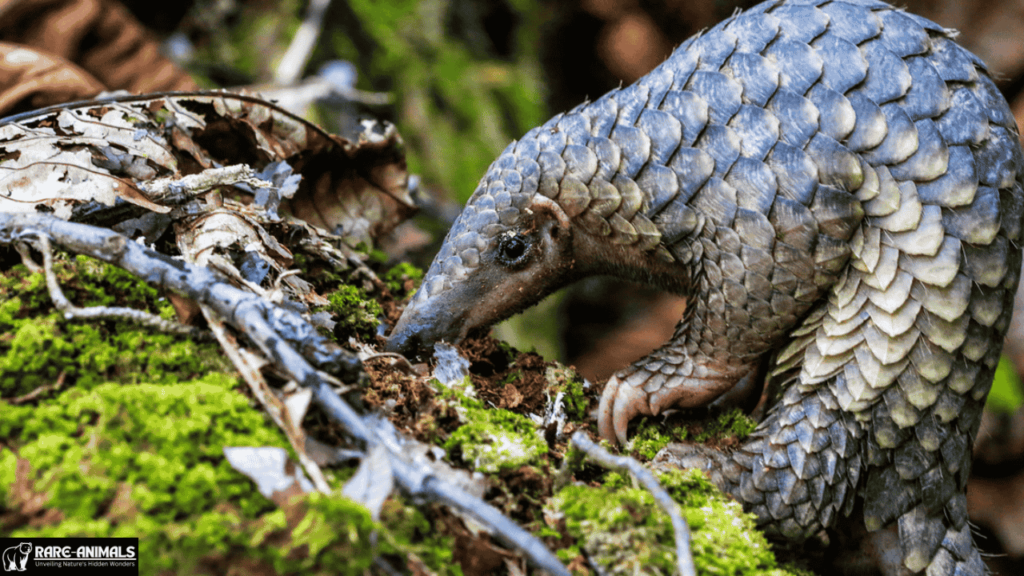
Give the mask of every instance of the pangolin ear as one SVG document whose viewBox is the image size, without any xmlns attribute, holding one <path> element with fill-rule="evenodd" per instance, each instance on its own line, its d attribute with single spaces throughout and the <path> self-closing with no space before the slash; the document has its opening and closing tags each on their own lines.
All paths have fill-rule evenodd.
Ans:
<svg viewBox="0 0 1024 576">
<path fill-rule="evenodd" d="M 552 218 L 558 222 L 560 228 L 569 229 L 571 225 L 570 219 L 561 206 L 552 199 L 540 194 L 535 194 L 528 209 L 536 213 L 548 213 Z"/>
</svg>

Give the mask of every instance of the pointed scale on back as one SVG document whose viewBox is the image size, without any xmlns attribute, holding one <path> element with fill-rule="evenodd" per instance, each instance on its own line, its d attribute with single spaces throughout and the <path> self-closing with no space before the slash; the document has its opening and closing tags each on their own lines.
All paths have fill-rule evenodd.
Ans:
<svg viewBox="0 0 1024 576">
<path fill-rule="evenodd" d="M 744 382 L 761 377 L 767 356 L 769 386 L 779 391 L 762 422 L 740 449 L 730 453 L 679 443 L 662 452 L 655 465 L 701 467 L 776 534 L 799 541 L 846 518 L 859 500 L 867 530 L 896 527 L 907 571 L 934 574 L 982 574 L 985 569 L 970 536 L 964 491 L 970 468 L 972 446 L 1009 320 L 1021 265 L 1022 159 L 1014 117 L 979 59 L 954 43 L 951 32 L 915 15 L 872 0 L 765 2 L 682 44 L 666 62 L 634 84 L 557 116 L 510 145 L 487 171 L 389 339 L 389 349 L 411 351 L 441 340 L 455 341 L 533 304 L 556 289 L 587 274 L 613 274 L 688 296 L 689 306 L 671 341 L 608 380 L 599 409 L 599 430 L 608 440 L 625 442 L 629 420 L 674 406 L 704 406 Z"/>
</svg>

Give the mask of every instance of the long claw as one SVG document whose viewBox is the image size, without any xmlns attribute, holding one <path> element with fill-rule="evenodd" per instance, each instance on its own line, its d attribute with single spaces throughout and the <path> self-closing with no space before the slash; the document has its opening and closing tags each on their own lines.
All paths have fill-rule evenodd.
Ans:
<svg viewBox="0 0 1024 576">
<path fill-rule="evenodd" d="M 601 437 L 611 443 L 616 445 L 616 437 L 613 419 L 614 400 L 621 383 L 616 376 L 612 376 L 607 382 L 601 397 L 598 412 L 598 429 Z"/>
<path fill-rule="evenodd" d="M 642 389 L 622 382 L 617 376 L 613 376 L 608 382 L 602 394 L 598 414 L 598 427 L 600 435 L 610 443 L 624 445 L 627 440 L 628 423 L 636 416 L 640 414 L 652 415 L 647 395 Z"/>
</svg>

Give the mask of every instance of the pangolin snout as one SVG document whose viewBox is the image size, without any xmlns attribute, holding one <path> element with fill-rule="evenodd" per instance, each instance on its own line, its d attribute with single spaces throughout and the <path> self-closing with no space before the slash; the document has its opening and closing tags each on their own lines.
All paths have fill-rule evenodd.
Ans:
<svg viewBox="0 0 1024 576">
<path fill-rule="evenodd" d="M 430 356 L 433 352 L 433 344 L 440 340 L 454 342 L 460 339 L 462 325 L 458 316 L 447 313 L 445 304 L 434 299 L 418 302 L 414 300 L 403 313 L 389 337 L 385 347 L 387 351 L 400 353 L 410 358 Z"/>
<path fill-rule="evenodd" d="M 424 340 L 421 332 L 422 326 L 411 326 L 409 322 L 405 322 L 407 316 L 403 315 L 388 338 L 385 348 L 388 352 L 399 353 L 411 358 L 420 355 L 426 351 L 427 344 Z"/>
</svg>

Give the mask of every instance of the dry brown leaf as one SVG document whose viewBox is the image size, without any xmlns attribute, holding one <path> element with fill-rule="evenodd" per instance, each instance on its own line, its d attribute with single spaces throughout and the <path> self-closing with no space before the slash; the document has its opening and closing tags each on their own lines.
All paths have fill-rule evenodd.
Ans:
<svg viewBox="0 0 1024 576">
<path fill-rule="evenodd" d="M 412 212 L 401 139 L 390 124 L 366 123 L 364 132 L 347 139 L 329 134 L 302 119 L 256 97 L 223 92 L 202 92 L 131 97 L 79 104 L 0 124 L 0 212 L 34 211 L 39 205 L 67 220 L 77 211 L 98 205 L 110 207 L 119 199 L 152 211 L 164 212 L 190 198 L 171 184 L 158 193 L 157 178 L 180 178 L 217 165 L 250 165 L 258 170 L 282 161 L 293 176 L 291 190 L 280 194 L 292 197 L 289 208 L 297 216 L 357 243 L 368 242 L 388 232 Z M 288 267 L 291 256 L 266 233 L 255 232 L 266 247 L 268 258 Z M 208 190 L 191 190 L 193 197 Z"/>
<path fill-rule="evenodd" d="M 193 90 L 198 87 L 187 74 L 159 53 L 159 46 L 149 33 L 124 7 L 114 0 L 0 0 L 0 40 L 30 47 L 79 65 L 110 90 L 122 89 L 138 93 L 174 90 Z"/>
<path fill-rule="evenodd" d="M 92 97 L 104 89 L 103 85 L 89 74 L 66 60 L 22 46 L 0 42 L 0 117 L 70 101 Z"/>
</svg>

